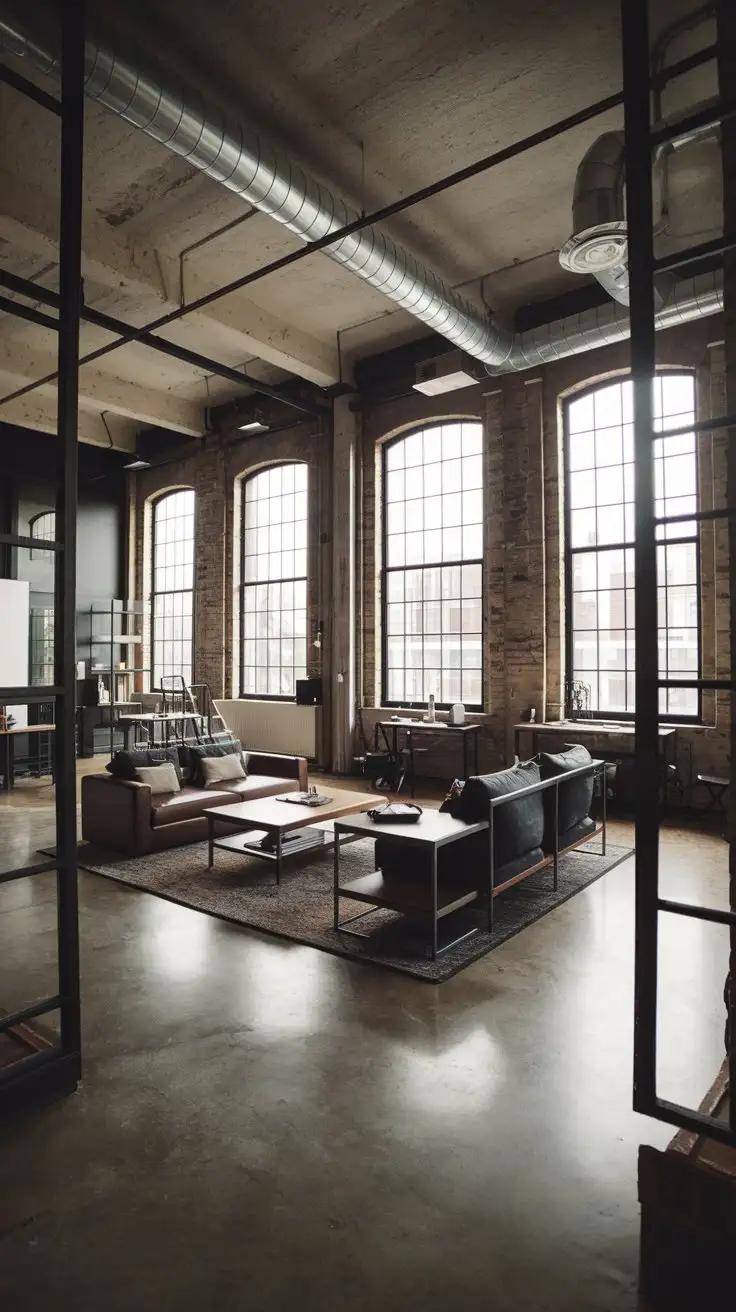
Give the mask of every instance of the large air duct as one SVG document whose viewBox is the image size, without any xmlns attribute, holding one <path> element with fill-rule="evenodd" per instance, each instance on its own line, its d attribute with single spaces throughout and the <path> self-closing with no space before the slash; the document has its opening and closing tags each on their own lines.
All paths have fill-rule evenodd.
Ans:
<svg viewBox="0 0 736 1312">
<path fill-rule="evenodd" d="M 573 198 L 573 233 L 561 249 L 559 258 L 562 266 L 572 272 L 594 276 L 613 299 L 624 305 L 629 305 L 629 280 L 627 230 L 625 204 L 625 153 L 623 132 L 609 131 L 597 138 L 585 154 L 577 170 Z M 656 152 L 653 164 L 655 173 L 663 177 L 668 155 L 717 137 L 719 132 L 718 124 L 709 124 L 676 136 Z M 674 275 L 659 275 L 655 280 L 655 301 L 657 310 L 667 304 L 676 284 Z M 697 108 L 706 108 L 706 104 L 688 109 L 688 117 Z"/>
<path fill-rule="evenodd" d="M 357 211 L 335 196 L 252 130 L 239 123 L 227 123 L 224 113 L 206 104 L 195 90 L 158 79 L 101 42 L 89 38 L 86 47 L 85 93 L 141 130 L 308 242 L 319 239 L 358 219 Z M 323 249 L 326 255 L 349 269 L 469 355 L 483 362 L 491 374 L 518 371 L 627 337 L 629 318 L 610 306 L 519 335 L 504 329 L 444 284 L 439 277 L 377 229 L 370 226 Z M 27 60 L 44 73 L 58 79 L 60 68 L 58 18 L 35 10 L 33 29 L 29 30 L 26 14 L 17 17 L 8 0 L 0 0 L 0 49 Z M 714 284 L 703 288 L 697 279 L 681 283 L 674 321 L 683 322 L 722 309 L 722 294 Z M 659 316 L 658 326 L 666 326 L 672 318 Z"/>
</svg>

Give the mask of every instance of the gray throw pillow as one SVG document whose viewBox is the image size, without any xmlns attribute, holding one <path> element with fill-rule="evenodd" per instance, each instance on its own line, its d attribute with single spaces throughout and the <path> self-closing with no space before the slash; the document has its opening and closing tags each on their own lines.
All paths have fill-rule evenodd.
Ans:
<svg viewBox="0 0 736 1312">
<path fill-rule="evenodd" d="M 245 779 L 246 773 L 239 755 L 231 754 L 221 757 L 209 757 L 201 759 L 200 766 L 205 788 L 216 787 L 223 783 Z"/>
<path fill-rule="evenodd" d="M 140 766 L 135 773 L 137 781 L 148 785 L 153 795 L 176 793 L 180 792 L 181 788 L 174 765 L 170 762 L 149 766 Z"/>
</svg>

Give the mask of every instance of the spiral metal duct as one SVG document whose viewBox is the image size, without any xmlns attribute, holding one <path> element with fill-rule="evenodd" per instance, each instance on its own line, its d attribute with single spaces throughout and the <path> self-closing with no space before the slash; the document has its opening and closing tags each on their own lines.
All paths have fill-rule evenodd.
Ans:
<svg viewBox="0 0 736 1312">
<path fill-rule="evenodd" d="M 161 80 L 93 37 L 86 44 L 85 93 L 307 241 L 317 240 L 358 219 L 358 213 L 244 124 L 228 122 L 222 112 L 205 102 L 196 90 Z M 377 229 L 369 227 L 324 248 L 324 253 L 350 270 L 470 356 L 484 363 L 491 375 L 519 371 L 628 337 L 629 329 L 626 310 L 618 302 L 517 335 L 501 327 L 444 284 L 439 277 Z M 46 11 L 35 10 L 33 30 L 29 30 L 25 13 L 20 18 L 7 0 L 0 0 L 0 50 L 26 59 L 45 74 L 58 78 L 61 69 L 58 21 Z M 677 285 L 668 304 L 656 317 L 661 328 L 722 310 L 722 290 L 718 278 L 685 280 Z"/>
</svg>

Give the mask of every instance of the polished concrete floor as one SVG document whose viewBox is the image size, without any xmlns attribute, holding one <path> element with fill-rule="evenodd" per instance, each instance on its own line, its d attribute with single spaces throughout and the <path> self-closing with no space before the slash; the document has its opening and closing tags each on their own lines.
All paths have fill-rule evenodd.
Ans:
<svg viewBox="0 0 736 1312">
<path fill-rule="evenodd" d="M 13 1312 L 264 1312 L 420 1309 L 424 1312 L 621 1312 L 636 1308 L 637 1236 L 636 1157 L 640 1141 L 664 1146 L 671 1131 L 631 1113 L 633 862 L 629 862 L 440 988 L 263 937 L 92 876 L 80 876 L 85 1058 L 84 1085 L 77 1095 L 0 1131 L 0 1308 Z M 721 928 L 667 917 L 662 933 L 660 1061 L 661 1093 L 697 1102 L 721 1062 L 727 942 Z M 16 1006 L 53 985 L 54 887 L 48 876 L 0 888 L 0 1004 Z M 662 885 L 668 894 L 726 905 L 726 845 L 717 837 L 672 829 L 664 833 Z M 52 836 L 51 791 L 29 782 L 0 804 L 0 869 L 16 864 Z"/>
</svg>

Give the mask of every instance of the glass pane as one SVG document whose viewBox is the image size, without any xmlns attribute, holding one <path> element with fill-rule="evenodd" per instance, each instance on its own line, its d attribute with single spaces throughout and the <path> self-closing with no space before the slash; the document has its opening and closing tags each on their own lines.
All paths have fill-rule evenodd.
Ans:
<svg viewBox="0 0 736 1312">
<path fill-rule="evenodd" d="M 596 506 L 596 476 L 593 470 L 575 473 L 571 473 L 569 481 L 569 495 L 571 509 L 582 509 Z"/>
<path fill-rule="evenodd" d="M 570 533 L 572 595 L 567 603 L 572 606 L 573 643 L 571 657 L 573 671 L 590 684 L 592 708 L 606 713 L 633 712 L 634 618 L 634 551 L 617 549 L 615 544 L 634 539 L 633 390 L 629 379 L 602 386 L 585 397 L 571 400 L 567 407 L 568 502 Z M 679 539 L 658 551 L 660 650 L 662 670 L 697 673 L 699 657 L 698 547 L 696 522 L 685 517 L 697 510 L 697 456 L 694 435 L 688 434 L 655 442 L 656 514 L 684 516 L 679 523 L 657 529 L 660 540 Z M 691 375 L 659 375 L 653 383 L 655 413 L 673 426 L 686 425 L 695 414 L 694 380 Z M 668 714 L 684 714 L 683 705 L 695 705 L 689 692 L 673 712 L 673 698 L 665 693 L 661 703 Z"/>
</svg>

